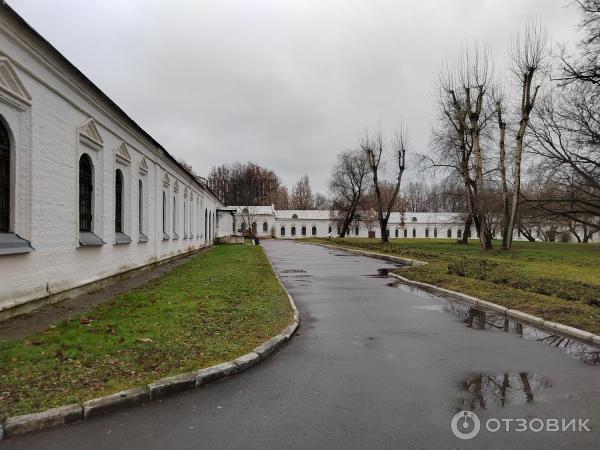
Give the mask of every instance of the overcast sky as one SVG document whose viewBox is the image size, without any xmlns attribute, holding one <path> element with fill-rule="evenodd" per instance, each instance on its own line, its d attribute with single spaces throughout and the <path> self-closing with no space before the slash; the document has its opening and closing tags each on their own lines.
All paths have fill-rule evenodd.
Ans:
<svg viewBox="0 0 600 450">
<path fill-rule="evenodd" d="M 477 39 L 490 45 L 497 69 L 502 67 L 511 35 L 535 13 L 546 26 L 553 42 L 576 41 L 577 11 L 564 0 L 343 0 L 199 1 L 185 0 L 8 0 L 10 5 L 173 155 L 189 161 L 200 175 L 206 175 L 212 166 L 235 161 L 252 161 L 275 170 L 289 187 L 303 174 L 309 174 L 314 190 L 325 191 L 328 175 L 337 153 L 353 147 L 361 130 L 380 126 L 390 131 L 404 119 L 410 134 L 411 152 L 426 152 L 434 116 L 433 87 L 441 61 L 466 41 Z M 413 179 L 420 175 L 414 171 L 408 175 Z"/>
</svg>

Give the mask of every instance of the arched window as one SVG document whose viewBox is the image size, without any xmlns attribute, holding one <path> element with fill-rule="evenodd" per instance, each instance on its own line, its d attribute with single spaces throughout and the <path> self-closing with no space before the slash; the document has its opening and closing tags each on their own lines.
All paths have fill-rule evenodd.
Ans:
<svg viewBox="0 0 600 450">
<path fill-rule="evenodd" d="M 79 213 L 80 231 L 85 232 L 92 232 L 92 222 L 93 216 L 92 212 L 93 204 L 93 168 L 89 155 L 83 154 L 80 159 L 79 164 Z"/>
<path fill-rule="evenodd" d="M 428 238 L 429 236 L 429 231 L 428 227 L 425 231 L 425 237 Z"/>
<path fill-rule="evenodd" d="M 296 220 L 298 219 L 298 215 L 294 213 L 292 216 L 292 219 Z"/>
<path fill-rule="evenodd" d="M 306 236 L 307 232 L 306 226 L 302 226 L 301 228 L 301 232 L 302 236 Z"/>
<path fill-rule="evenodd" d="M 411 221 L 413 222 L 417 222 L 417 218 L 416 217 L 412 217 Z"/>
<path fill-rule="evenodd" d="M 412 237 L 415 238 L 416 238 L 416 229 L 413 228 L 412 233 Z"/>
<path fill-rule="evenodd" d="M 462 238 L 462 231 L 463 230 L 459 229 L 457 231 L 457 238 Z"/>
<path fill-rule="evenodd" d="M 115 176 L 115 232 L 119 233 L 123 232 L 123 176 L 121 170 L 117 168 Z"/>
<path fill-rule="evenodd" d="M 143 193 L 143 185 L 142 180 L 139 180 L 138 183 L 138 229 L 139 233 L 143 233 L 143 229 L 144 213 L 143 208 L 144 210 Z"/>
<path fill-rule="evenodd" d="M 183 205 L 183 227 L 184 239 L 188 238 L 187 237 L 187 200 L 188 199 L 184 198 Z"/>
<path fill-rule="evenodd" d="M 399 230 L 397 229 L 395 229 L 395 237 L 398 238 L 399 236 Z"/>
<path fill-rule="evenodd" d="M 248 208 L 244 208 L 242 211 L 242 214 L 247 215 L 249 214 L 249 212 Z"/>
<path fill-rule="evenodd" d="M 332 228 L 330 225 L 328 228 L 328 233 L 331 234 L 332 232 Z"/>
<path fill-rule="evenodd" d="M 263 232 L 268 232 L 268 224 L 267 222 L 263 222 L 263 224 L 262 228 Z"/>
<path fill-rule="evenodd" d="M 286 232 L 286 230 L 284 226 L 282 226 L 280 230 L 280 234 L 281 236 L 285 236 Z"/>
<path fill-rule="evenodd" d="M 296 235 L 296 228 L 297 227 L 293 226 L 291 228 L 291 235 L 294 236 Z"/>
<path fill-rule="evenodd" d="M 355 235 L 358 236 L 359 234 L 359 226 L 357 226 L 359 225 L 355 226 Z"/>
<path fill-rule="evenodd" d="M 251 226 L 252 230 L 252 234 L 255 235 L 256 235 L 257 231 L 257 223 L 255 222 L 253 222 Z"/>
<path fill-rule="evenodd" d="M 209 240 L 212 240 L 213 232 L 213 222 L 212 224 L 213 217 L 213 213 L 211 210 L 209 213 Z"/>
<path fill-rule="evenodd" d="M 166 213 L 167 207 L 167 201 L 166 194 L 163 190 L 163 194 L 162 215 L 162 224 L 163 238 L 165 238 L 167 233 L 167 223 L 166 225 L 167 217 L 167 211 Z"/>
<path fill-rule="evenodd" d="M 207 233 L 207 227 L 208 215 L 207 210 L 205 207 L 204 224 L 204 241 L 206 242 L 208 238 Z"/>
<path fill-rule="evenodd" d="M 317 227 L 315 226 L 313 226 L 311 230 L 311 232 L 312 236 L 316 236 L 317 234 Z"/>
<path fill-rule="evenodd" d="M 10 188 L 11 184 L 10 175 L 11 170 L 10 151 L 10 140 L 8 131 L 0 120 L 0 232 L 6 232 L 10 231 Z"/>
<path fill-rule="evenodd" d="M 452 230 L 449 228 L 447 231 L 447 238 L 451 238 L 452 236 Z"/>
<path fill-rule="evenodd" d="M 175 195 L 173 198 L 173 203 L 172 224 L 172 229 L 173 237 L 176 238 L 178 237 L 177 232 L 177 203 Z"/>
<path fill-rule="evenodd" d="M 437 238 L 438 236 L 438 232 L 437 228 L 434 228 L 434 238 Z"/>
<path fill-rule="evenodd" d="M 408 233 L 406 228 L 405 230 L 404 228 L 403 234 L 404 238 L 407 238 Z"/>
<path fill-rule="evenodd" d="M 243 222 L 241 224 L 241 230 L 242 234 L 245 234 L 246 232 L 246 224 L 247 223 Z"/>
</svg>

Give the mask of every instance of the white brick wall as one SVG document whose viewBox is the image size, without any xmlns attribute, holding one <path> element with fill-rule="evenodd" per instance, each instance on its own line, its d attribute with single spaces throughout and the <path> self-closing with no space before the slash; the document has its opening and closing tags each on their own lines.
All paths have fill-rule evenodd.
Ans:
<svg viewBox="0 0 600 450">
<path fill-rule="evenodd" d="M 15 102 L 10 92 L 0 91 L 0 116 L 10 130 L 14 164 L 12 176 L 14 200 L 13 204 L 12 231 L 30 241 L 35 250 L 28 254 L 0 256 L 0 310 L 72 288 L 210 244 L 212 237 L 205 234 L 204 209 L 213 219 L 213 238 L 215 234 L 216 210 L 222 204 L 186 172 L 162 153 L 159 147 L 89 85 L 59 57 L 17 23 L 3 8 L 0 14 L 0 51 L 4 54 L 31 98 L 30 104 Z M 100 247 L 79 247 L 78 182 L 79 158 L 82 153 L 89 154 L 94 164 L 95 190 L 94 231 L 107 243 Z M 168 203 L 177 195 L 179 240 L 162 241 L 162 204 L 163 178 L 166 171 L 170 176 Z M 117 164 L 122 171 L 124 178 L 124 231 L 132 238 L 132 244 L 114 246 L 114 181 Z M 101 150 L 93 150 L 79 142 L 78 126 L 90 118 L 94 120 L 103 141 Z M 141 178 L 144 188 L 144 231 L 150 240 L 145 243 L 138 243 L 138 182 Z M 114 149 L 123 141 L 132 159 L 128 165 L 117 163 Z M 191 231 L 192 238 L 184 239 L 183 201 L 186 188 L 188 193 L 188 213 L 186 231 Z M 139 168 L 143 157 L 148 165 L 148 174 L 141 174 Z M 168 231 L 171 235 L 172 211 L 168 209 Z M 177 181 L 180 190 L 174 194 L 173 187 Z"/>
</svg>

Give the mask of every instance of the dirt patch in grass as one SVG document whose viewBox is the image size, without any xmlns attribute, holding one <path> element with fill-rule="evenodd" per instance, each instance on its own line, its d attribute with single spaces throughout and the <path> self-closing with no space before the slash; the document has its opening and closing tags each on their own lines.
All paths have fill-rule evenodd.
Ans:
<svg viewBox="0 0 600 450">
<path fill-rule="evenodd" d="M 505 306 L 595 333 L 600 335 L 600 245 L 594 244 L 514 242 L 514 248 L 509 252 L 500 250 L 482 251 L 477 242 L 472 241 L 469 245 L 458 245 L 452 240 L 418 239 L 395 239 L 386 245 L 377 240 L 352 238 L 348 239 L 312 239 L 317 242 L 384 253 L 426 261 L 427 265 L 401 270 L 401 274 L 407 278 L 436 285 L 468 294 Z"/>
<path fill-rule="evenodd" d="M 144 286 L 116 296 L 111 300 L 86 312 L 19 341 L 0 341 L 0 418 L 48 409 L 55 406 L 82 401 L 120 390 L 143 385 L 159 378 L 208 366 L 242 355 L 279 332 L 289 323 L 293 316 L 287 297 L 278 282 L 260 246 L 219 246 L 207 253 L 195 257 L 177 269 Z"/>
</svg>

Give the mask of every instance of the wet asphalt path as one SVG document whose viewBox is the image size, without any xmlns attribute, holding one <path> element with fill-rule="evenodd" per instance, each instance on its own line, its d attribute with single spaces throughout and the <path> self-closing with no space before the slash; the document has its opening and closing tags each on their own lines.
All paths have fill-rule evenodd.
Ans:
<svg viewBox="0 0 600 450">
<path fill-rule="evenodd" d="M 488 448 L 597 448 L 600 436 L 600 367 L 589 366 L 550 346 L 507 333 L 466 327 L 461 318 L 443 309 L 444 301 L 404 286 L 390 287 L 390 279 L 376 276 L 379 269 L 392 267 L 385 262 L 304 244 L 284 241 L 264 241 L 265 249 L 299 307 L 302 323 L 297 336 L 268 360 L 241 375 L 157 402 L 108 416 L 1 443 L 0 448 L 29 449 L 269 449 Z M 450 419 L 465 404 L 474 405 L 483 422 L 488 418 L 591 418 L 592 432 L 482 432 L 473 441 L 460 441 L 450 433 Z"/>
</svg>

